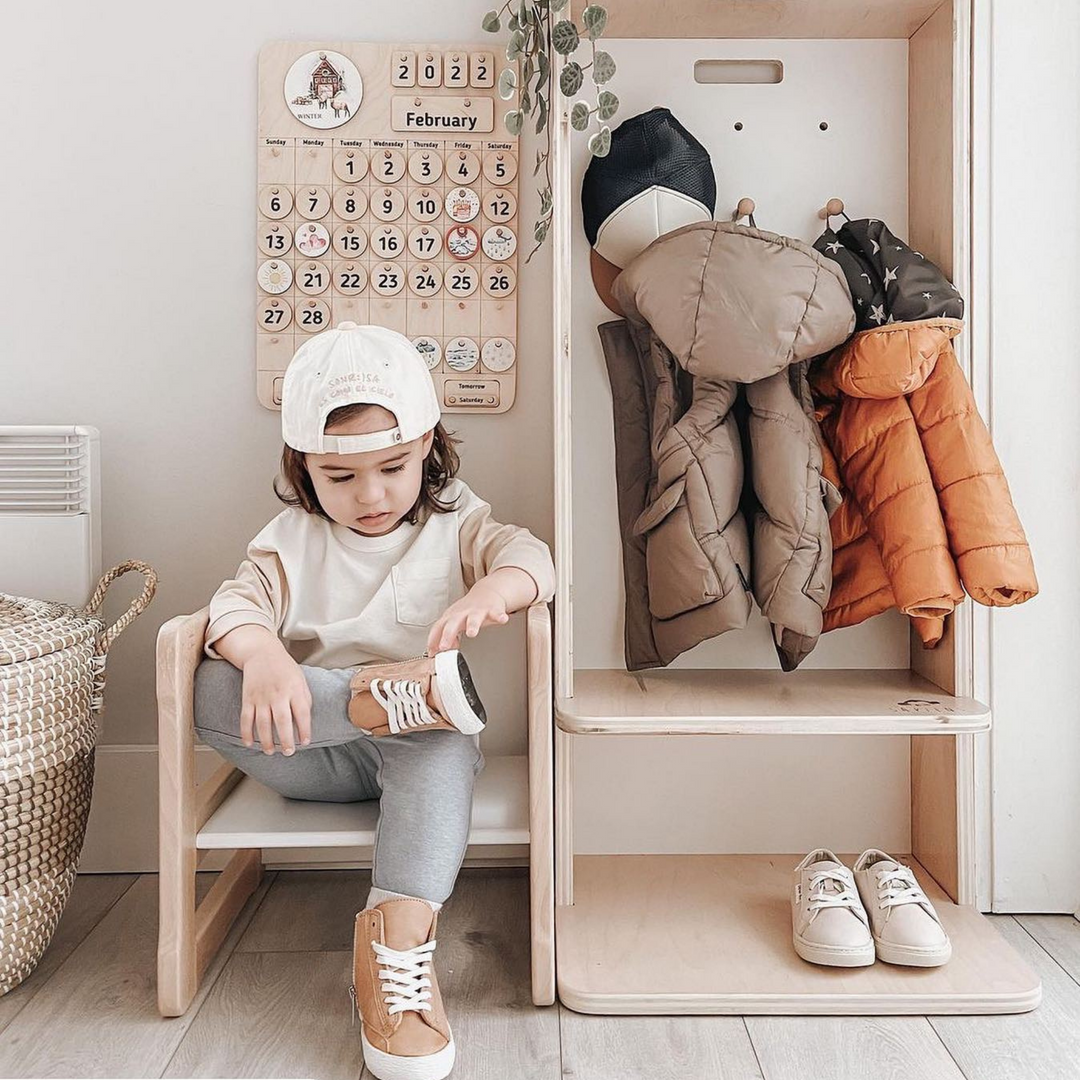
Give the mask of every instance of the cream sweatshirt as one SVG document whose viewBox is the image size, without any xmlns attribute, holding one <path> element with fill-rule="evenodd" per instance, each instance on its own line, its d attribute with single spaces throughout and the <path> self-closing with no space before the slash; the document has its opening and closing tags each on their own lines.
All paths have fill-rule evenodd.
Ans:
<svg viewBox="0 0 1080 1080">
<path fill-rule="evenodd" d="M 536 583 L 538 601 L 550 601 L 555 589 L 554 567 L 548 547 L 526 529 L 493 520 L 490 505 L 473 493 L 465 483 L 454 477 L 439 496 L 442 501 L 456 503 L 457 509 L 447 514 L 434 513 L 416 525 L 404 522 L 386 536 L 369 537 L 293 506 L 275 517 L 251 542 L 234 578 L 223 583 L 212 598 L 204 653 L 214 659 L 222 658 L 212 645 L 237 625 L 262 625 L 279 636 L 292 657 L 299 663 L 328 668 L 350 667 L 369 662 L 407 659 L 424 654 L 431 625 L 480 578 L 500 567 L 515 566 L 527 572 Z"/>
</svg>

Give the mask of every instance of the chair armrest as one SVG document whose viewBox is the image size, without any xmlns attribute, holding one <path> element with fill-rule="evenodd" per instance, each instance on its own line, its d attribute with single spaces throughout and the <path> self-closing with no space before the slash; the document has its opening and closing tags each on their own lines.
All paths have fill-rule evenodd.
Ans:
<svg viewBox="0 0 1080 1080">
<path fill-rule="evenodd" d="M 190 859 L 190 873 L 195 873 L 194 837 L 198 827 L 195 772 L 195 741 L 193 691 L 195 671 L 203 655 L 203 644 L 209 619 L 209 608 L 204 608 L 194 614 L 177 616 L 164 623 L 158 633 L 156 655 L 156 677 L 158 712 L 159 838 L 161 853 L 161 873 L 169 873 L 172 862 L 176 861 L 180 875 L 188 869 L 186 860 Z"/>
<path fill-rule="evenodd" d="M 159 720 L 159 745 L 172 734 L 179 732 L 189 734 L 194 741 L 193 688 L 195 672 L 204 655 L 205 634 L 209 621 L 209 608 L 205 607 L 192 614 L 176 616 L 162 625 L 158 633 L 156 654 L 157 672 L 157 693 Z"/>
<path fill-rule="evenodd" d="M 549 729 L 552 721 L 552 667 L 551 612 L 547 601 L 531 604 L 527 610 L 526 644 L 529 714 L 529 740 L 531 745 L 538 735 L 543 742 L 549 740 L 551 735 L 543 736 L 544 727 Z"/>
</svg>

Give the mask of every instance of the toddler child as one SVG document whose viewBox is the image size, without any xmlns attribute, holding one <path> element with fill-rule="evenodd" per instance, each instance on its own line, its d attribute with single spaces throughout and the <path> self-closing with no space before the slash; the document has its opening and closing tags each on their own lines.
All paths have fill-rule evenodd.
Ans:
<svg viewBox="0 0 1080 1080">
<path fill-rule="evenodd" d="M 344 322 L 302 344 L 286 371 L 282 393 L 283 490 L 274 490 L 288 506 L 253 539 L 234 579 L 223 583 L 211 600 L 204 659 L 195 673 L 195 724 L 199 737 L 246 773 L 289 798 L 344 802 L 379 798 L 380 810 L 372 859 L 372 888 L 355 920 L 352 994 L 359 1010 L 364 1063 L 379 1080 L 441 1080 L 454 1067 L 454 1044 L 433 967 L 437 913 L 450 894 L 466 850 L 475 777 L 484 765 L 477 739 L 486 717 L 458 644 L 486 626 L 505 623 L 510 613 L 554 594 L 554 570 L 548 548 L 525 529 L 493 520 L 490 507 L 457 478 L 455 442 L 443 429 L 433 380 L 411 341 L 390 329 Z"/>
</svg>

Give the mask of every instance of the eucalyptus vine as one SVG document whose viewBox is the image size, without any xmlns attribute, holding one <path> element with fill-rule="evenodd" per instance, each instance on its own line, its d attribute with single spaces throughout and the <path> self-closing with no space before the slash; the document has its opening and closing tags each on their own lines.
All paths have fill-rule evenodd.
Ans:
<svg viewBox="0 0 1080 1080">
<path fill-rule="evenodd" d="M 569 100 L 581 92 L 587 71 L 593 85 L 593 101 L 575 100 L 570 111 L 570 124 L 576 131 L 587 131 L 595 121 L 595 130 L 588 135 L 587 146 L 592 156 L 605 157 L 610 150 L 611 132 L 608 123 L 619 107 L 618 97 L 608 89 L 602 89 L 613 77 L 617 68 L 610 54 L 596 46 L 609 19 L 605 7 L 592 3 L 581 12 L 581 28 L 569 17 L 557 18 L 570 0 L 506 0 L 500 9 L 490 11 L 483 17 L 482 29 L 496 34 L 502 27 L 502 15 L 506 15 L 510 35 L 506 47 L 506 58 L 518 66 L 502 70 L 497 89 L 503 101 L 516 97 L 516 108 L 505 114 L 505 124 L 510 135 L 519 136 L 526 117 L 535 117 L 535 134 L 547 133 L 546 148 L 537 151 L 533 177 L 544 169 L 544 185 L 538 188 L 541 210 L 532 230 L 536 242 L 526 261 L 542 246 L 550 227 L 553 207 L 550 170 L 551 130 L 548 124 L 552 104 L 551 61 L 552 52 L 567 57 L 559 78 L 559 92 Z M 584 64 L 572 58 L 585 38 L 590 42 L 591 58 Z"/>
</svg>

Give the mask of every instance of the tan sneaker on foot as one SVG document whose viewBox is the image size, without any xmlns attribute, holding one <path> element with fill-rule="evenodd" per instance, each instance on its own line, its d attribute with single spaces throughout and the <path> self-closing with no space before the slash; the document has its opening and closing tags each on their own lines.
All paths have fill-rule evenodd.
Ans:
<svg viewBox="0 0 1080 1080">
<path fill-rule="evenodd" d="M 365 1066 L 379 1080 L 443 1080 L 453 1069 L 456 1050 L 432 964 L 437 915 L 425 901 L 411 898 L 387 901 L 358 913 L 355 920 L 352 995 L 361 1017 L 361 1038 Z"/>
<path fill-rule="evenodd" d="M 446 650 L 431 657 L 425 656 L 401 662 L 364 665 L 350 679 L 352 694 L 348 708 L 349 719 L 355 725 L 376 736 L 393 735 L 423 729 L 450 728 L 468 735 L 479 733 L 486 724 L 486 713 L 475 688 L 464 656 L 457 650 Z"/>
</svg>

